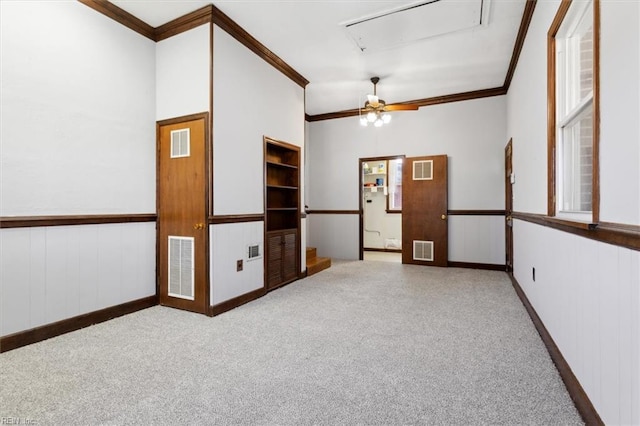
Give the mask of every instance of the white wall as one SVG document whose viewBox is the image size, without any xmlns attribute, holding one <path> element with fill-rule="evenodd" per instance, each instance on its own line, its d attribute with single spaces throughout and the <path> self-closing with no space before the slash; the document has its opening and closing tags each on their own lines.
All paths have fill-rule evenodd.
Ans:
<svg viewBox="0 0 640 426">
<path fill-rule="evenodd" d="M 214 215 L 251 214 L 264 213 L 264 136 L 290 143 L 301 147 L 301 163 L 304 158 L 304 90 L 218 27 L 214 25 L 214 89 L 214 120 L 213 131 L 214 149 Z M 211 292 L 214 305 L 263 286 L 263 261 L 252 262 L 251 268 L 255 268 L 255 272 L 235 273 L 235 260 L 243 258 L 247 245 L 257 242 L 263 243 L 262 222 L 258 222 L 259 229 L 255 223 L 213 226 L 211 235 L 212 255 L 212 275 Z M 303 252 L 306 245 L 303 232 L 301 247 Z M 215 248 L 225 247 L 226 253 Z M 304 174 L 304 165 L 301 171 L 301 181 Z M 220 271 L 232 271 L 232 272 L 225 275 Z M 235 239 L 231 245 L 229 238 Z"/>
<path fill-rule="evenodd" d="M 153 42 L 78 2 L 2 2 L 0 6 L 1 24 L 2 121 L 0 141 L 0 216 L 19 216 L 128 213 L 155 212 L 155 171 L 154 80 L 155 50 Z"/>
<path fill-rule="evenodd" d="M 112 306 L 154 295 L 156 291 L 155 282 L 155 223 L 120 224 L 46 227 L 11 229 L 0 230 L 0 335 L 4 336 Z"/>
<path fill-rule="evenodd" d="M 156 43 L 156 119 L 161 120 L 209 111 L 210 33 L 210 26 L 205 24 Z"/>
<path fill-rule="evenodd" d="M 390 125 L 378 128 L 360 126 L 356 117 L 322 121 L 309 123 L 308 160 L 308 202 L 310 210 L 357 210 L 359 193 L 358 180 L 359 158 L 402 155 L 417 156 L 446 154 L 449 158 L 448 193 L 449 209 L 504 209 L 504 147 L 507 143 L 506 128 L 506 101 L 504 96 L 420 108 L 417 112 L 396 112 Z M 333 215 L 313 215 L 309 219 L 309 245 L 318 247 L 327 257 L 358 259 L 358 222 L 328 217 Z M 486 263 L 486 253 L 502 243 L 504 235 L 495 234 L 474 257 L 465 247 L 465 240 L 451 241 L 451 237 L 461 234 L 453 228 L 464 223 L 468 231 L 476 219 L 467 216 L 458 218 L 454 224 L 450 223 L 450 245 L 449 260 Z M 320 227 L 335 228 L 341 239 L 353 234 L 352 230 L 340 227 L 355 222 L 355 242 L 340 244 L 328 242 Z M 329 247 L 352 247 L 350 251 L 333 251 Z M 504 264 L 504 251 L 499 257 L 498 264 Z M 312 236 L 322 236 L 321 242 Z"/>
<path fill-rule="evenodd" d="M 640 252 L 602 243 L 534 224 L 516 220 L 514 224 L 514 274 L 595 407 L 605 424 L 640 424 Z M 601 91 L 600 164 L 601 220 L 640 225 L 640 178 L 638 170 L 640 145 L 638 122 L 639 112 L 640 4 L 636 2 L 601 2 Z M 508 135 L 513 137 L 513 167 L 516 178 L 514 188 L 514 210 L 533 213 L 546 213 L 546 112 L 546 35 L 557 10 L 559 1 L 538 2 L 508 97 Z M 531 277 L 534 266 L 536 270 L 536 281 Z"/>
<path fill-rule="evenodd" d="M 1 99 L 2 119 L 0 142 L 0 216 L 20 216 L 149 213 L 155 211 L 155 47 L 153 42 L 78 2 L 2 2 L 0 6 L 2 95 Z M 0 233 L 0 335 L 6 335 L 155 294 L 155 224 L 150 223 L 2 229 Z"/>
</svg>

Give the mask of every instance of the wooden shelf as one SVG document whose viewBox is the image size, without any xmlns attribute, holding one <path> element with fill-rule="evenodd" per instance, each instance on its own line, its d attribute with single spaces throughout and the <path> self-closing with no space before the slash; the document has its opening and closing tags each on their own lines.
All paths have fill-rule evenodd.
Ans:
<svg viewBox="0 0 640 426">
<path fill-rule="evenodd" d="M 298 190 L 298 187 L 296 186 L 290 186 L 278 185 L 268 184 L 266 185 L 268 189 L 277 189 L 294 190 Z"/>
<path fill-rule="evenodd" d="M 285 168 L 298 169 L 298 166 L 290 164 L 280 162 L 272 161 L 266 161 L 266 164 L 272 166 Z"/>
<path fill-rule="evenodd" d="M 265 252 L 265 282 L 267 289 L 275 288 L 297 279 L 300 268 L 300 179 L 300 150 L 297 146 L 274 140 L 265 137 L 264 151 L 265 155 L 265 225 L 266 229 Z"/>
</svg>

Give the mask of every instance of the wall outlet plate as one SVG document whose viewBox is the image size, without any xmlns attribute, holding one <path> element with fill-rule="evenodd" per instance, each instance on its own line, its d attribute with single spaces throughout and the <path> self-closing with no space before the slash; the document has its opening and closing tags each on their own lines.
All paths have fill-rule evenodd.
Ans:
<svg viewBox="0 0 640 426">
<path fill-rule="evenodd" d="M 237 263 L 236 268 L 238 272 L 243 270 L 243 260 L 241 259 L 236 261 L 238 262 Z"/>
</svg>

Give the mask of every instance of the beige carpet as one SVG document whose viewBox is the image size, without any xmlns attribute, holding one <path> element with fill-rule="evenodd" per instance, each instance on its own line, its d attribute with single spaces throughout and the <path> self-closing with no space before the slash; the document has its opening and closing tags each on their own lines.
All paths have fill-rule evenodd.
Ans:
<svg viewBox="0 0 640 426">
<path fill-rule="evenodd" d="M 381 262 L 334 262 L 332 268 L 273 292 L 258 300 L 214 318 L 162 307 L 156 307 L 0 355 L 0 417 L 35 421 L 39 424 L 288 424 L 391 425 L 410 424 L 463 425 L 473 424 L 534 425 L 578 424 L 582 423 L 538 335 L 504 273 L 451 268 L 441 269 Z"/>
</svg>

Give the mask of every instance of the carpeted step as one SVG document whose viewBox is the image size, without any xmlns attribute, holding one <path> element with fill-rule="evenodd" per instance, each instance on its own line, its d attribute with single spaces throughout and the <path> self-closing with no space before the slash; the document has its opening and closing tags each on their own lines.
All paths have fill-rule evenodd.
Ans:
<svg viewBox="0 0 640 426">
<path fill-rule="evenodd" d="M 315 256 L 311 261 L 307 258 L 307 276 L 309 276 L 319 272 L 330 267 L 331 265 L 331 259 L 326 257 L 319 257 Z"/>
</svg>

